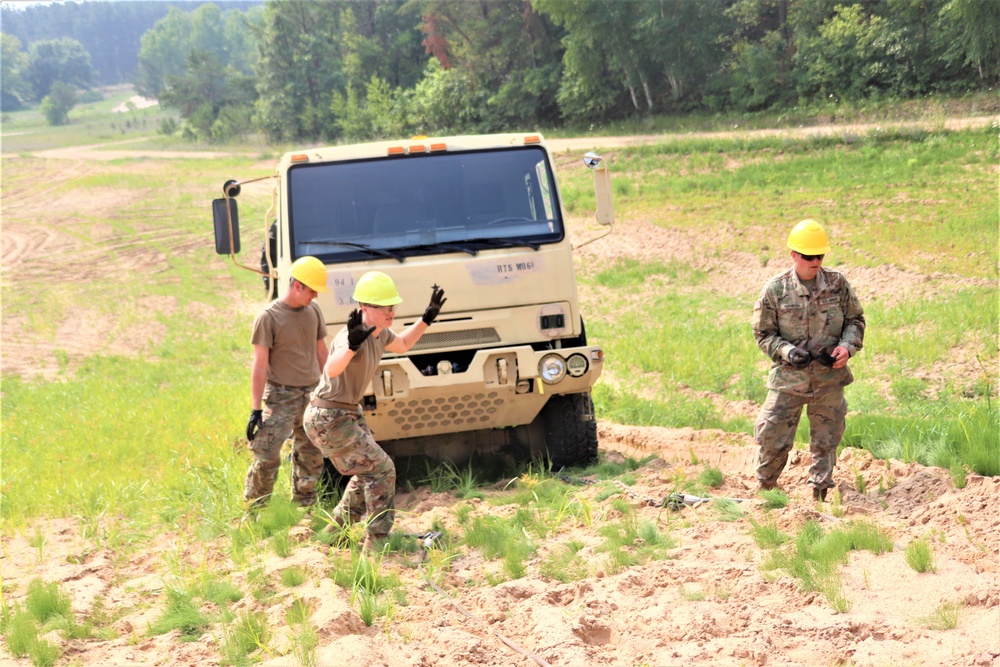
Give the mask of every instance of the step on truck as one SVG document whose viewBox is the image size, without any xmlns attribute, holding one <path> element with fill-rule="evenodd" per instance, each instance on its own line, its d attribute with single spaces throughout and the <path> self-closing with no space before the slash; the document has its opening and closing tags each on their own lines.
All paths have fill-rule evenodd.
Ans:
<svg viewBox="0 0 1000 667">
<path fill-rule="evenodd" d="M 395 316 L 401 329 L 420 318 L 432 285 L 444 287 L 448 301 L 435 323 L 406 355 L 386 354 L 362 401 L 365 416 L 381 446 L 392 456 L 422 455 L 460 463 L 476 452 L 510 454 L 519 460 L 544 456 L 556 467 L 590 464 L 597 456 L 596 422 L 590 392 L 603 369 L 603 349 L 588 343 L 552 156 L 538 133 L 412 139 L 300 150 L 283 155 L 273 176 L 272 206 L 263 220 L 261 270 L 237 263 L 240 240 L 237 179 L 224 182 L 223 197 L 213 201 L 216 250 L 243 267 L 262 274 L 281 296 L 288 287 L 291 263 L 307 254 L 322 259 L 328 270 L 328 291 L 317 298 L 332 334 L 341 328 L 357 304 L 351 300 L 355 283 L 366 271 L 380 270 L 393 278 L 403 299 Z M 610 228 L 613 218 L 609 170 L 603 158 L 590 152 L 582 160 L 594 173 L 597 220 Z"/>
</svg>

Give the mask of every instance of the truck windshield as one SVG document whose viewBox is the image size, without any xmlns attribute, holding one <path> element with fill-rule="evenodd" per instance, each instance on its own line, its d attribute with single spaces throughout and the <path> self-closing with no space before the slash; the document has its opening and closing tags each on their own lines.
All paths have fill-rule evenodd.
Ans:
<svg viewBox="0 0 1000 667">
<path fill-rule="evenodd" d="M 370 160 L 306 164 L 290 167 L 288 177 L 289 234 L 294 258 L 312 254 L 327 263 L 347 262 L 379 255 L 405 261 L 405 257 L 445 252 L 463 252 L 475 254 L 483 249 L 521 245 L 534 248 L 559 241 L 565 236 L 547 153 L 540 146 L 511 149 L 386 158 Z"/>
</svg>

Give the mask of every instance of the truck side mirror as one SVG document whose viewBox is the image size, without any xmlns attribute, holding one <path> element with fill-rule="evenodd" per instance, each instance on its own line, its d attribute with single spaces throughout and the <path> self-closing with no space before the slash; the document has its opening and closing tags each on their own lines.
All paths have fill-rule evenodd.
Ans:
<svg viewBox="0 0 1000 667">
<path fill-rule="evenodd" d="M 231 255 L 240 253 L 239 221 L 237 201 L 232 198 L 222 198 L 213 200 L 212 205 L 213 211 L 216 253 L 222 255 Z"/>
<path fill-rule="evenodd" d="M 597 204 L 596 219 L 601 225 L 612 225 L 614 221 L 614 215 L 610 175 L 610 171 L 604 158 L 593 152 L 588 152 L 584 157 L 584 163 L 594 174 L 595 195 Z"/>
</svg>

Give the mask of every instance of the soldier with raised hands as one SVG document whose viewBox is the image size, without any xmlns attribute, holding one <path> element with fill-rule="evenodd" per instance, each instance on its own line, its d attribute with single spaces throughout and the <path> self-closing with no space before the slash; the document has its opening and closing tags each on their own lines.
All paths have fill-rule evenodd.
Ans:
<svg viewBox="0 0 1000 667">
<path fill-rule="evenodd" d="M 759 449 L 757 476 L 761 490 L 775 489 L 793 444 L 802 409 L 806 405 L 810 426 L 810 455 L 809 482 L 816 500 L 825 501 L 828 488 L 834 487 L 833 474 L 839 444 L 845 429 L 847 405 L 843 388 L 854 380 L 847 363 L 862 347 L 866 323 L 860 303 L 843 273 L 821 267 L 830 248 L 826 231 L 815 220 L 802 220 L 792 229 L 787 242 L 793 264 L 792 268 L 773 278 L 765 285 L 754 307 L 752 326 L 757 345 L 772 361 L 767 384 L 768 392 L 755 426 L 755 439 Z"/>
<path fill-rule="evenodd" d="M 395 465 L 377 443 L 364 417 L 360 404 L 366 388 L 373 378 L 385 352 L 404 353 L 411 349 L 437 317 L 445 301 L 443 289 L 433 285 L 430 301 L 422 317 L 397 335 L 392 329 L 396 306 L 402 302 L 395 284 L 386 273 L 371 271 L 363 275 L 355 286 L 353 298 L 361 307 L 351 312 L 346 326 L 336 335 L 319 385 L 313 394 L 305 416 L 305 428 L 312 441 L 343 475 L 351 478 L 333 514 L 336 524 L 341 525 L 367 520 L 367 530 L 363 547 L 366 551 L 378 548 L 390 532 L 394 521 Z"/>
</svg>

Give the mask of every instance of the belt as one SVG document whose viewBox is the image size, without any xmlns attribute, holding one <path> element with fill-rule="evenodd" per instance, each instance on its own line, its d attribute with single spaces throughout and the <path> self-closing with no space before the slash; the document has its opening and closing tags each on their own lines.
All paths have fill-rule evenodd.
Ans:
<svg viewBox="0 0 1000 667">
<path fill-rule="evenodd" d="M 276 387 L 281 389 L 294 390 L 307 390 L 311 391 L 316 387 L 315 383 L 311 385 L 299 386 L 285 385 L 274 382 L 268 381 L 268 385 L 269 384 Z"/>
<path fill-rule="evenodd" d="M 353 404 L 334 401 L 313 397 L 310 402 L 311 406 L 329 409 L 339 409 L 353 411 L 357 412 L 361 410 L 359 404 Z"/>
</svg>

